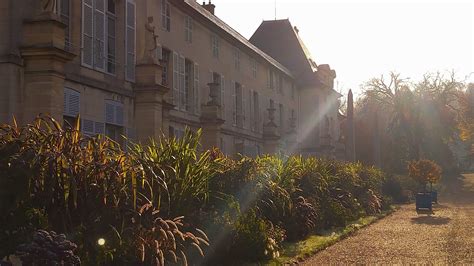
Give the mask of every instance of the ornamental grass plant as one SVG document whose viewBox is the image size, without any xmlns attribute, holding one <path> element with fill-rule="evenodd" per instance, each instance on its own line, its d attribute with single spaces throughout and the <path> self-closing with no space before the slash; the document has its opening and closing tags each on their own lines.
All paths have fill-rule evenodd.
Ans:
<svg viewBox="0 0 474 266">
<path fill-rule="evenodd" d="M 162 138 L 145 145 L 128 141 L 125 148 L 104 136 L 89 137 L 80 133 L 80 119 L 71 127 L 63 127 L 52 118 L 40 117 L 31 124 L 22 126 L 16 124 L 0 126 L 0 212 L 0 258 L 14 254 L 20 244 L 29 242 L 38 229 L 65 234 L 68 240 L 77 245 L 76 253 L 84 264 L 143 265 L 186 264 L 214 264 L 252 262 L 278 257 L 283 241 L 296 241 L 322 230 L 343 225 L 360 217 L 380 212 L 386 198 L 381 192 L 386 177 L 380 170 L 357 163 L 347 163 L 327 159 L 263 155 L 257 158 L 228 158 L 218 150 L 202 151 L 199 145 L 200 133 L 187 130 L 183 138 Z"/>
</svg>

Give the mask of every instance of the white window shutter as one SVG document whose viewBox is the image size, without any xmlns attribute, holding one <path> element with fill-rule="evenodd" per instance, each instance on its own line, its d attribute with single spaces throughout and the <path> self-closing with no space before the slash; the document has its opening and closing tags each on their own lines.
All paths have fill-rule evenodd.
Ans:
<svg viewBox="0 0 474 266">
<path fill-rule="evenodd" d="M 214 83 L 214 75 L 213 70 L 210 69 L 209 72 L 209 83 Z M 206 84 L 206 101 L 209 100 L 210 96 L 210 88 L 208 84 Z"/>
<path fill-rule="evenodd" d="M 187 100 L 185 88 L 185 59 L 184 57 L 180 55 L 179 58 L 179 109 L 183 111 L 187 110 L 186 109 L 186 104 Z"/>
<path fill-rule="evenodd" d="M 85 66 L 92 67 L 93 63 L 93 42 L 94 44 L 93 37 L 94 28 L 93 21 L 94 14 L 93 7 L 93 0 L 83 0 L 82 5 L 82 55 L 82 64 Z"/>
<path fill-rule="evenodd" d="M 267 88 L 270 89 L 271 89 L 271 72 L 270 67 L 267 72 Z"/>
<path fill-rule="evenodd" d="M 82 120 L 82 125 L 81 130 L 85 135 L 90 136 L 94 135 L 95 134 L 94 125 L 95 125 L 93 121 L 85 119 Z"/>
<path fill-rule="evenodd" d="M 122 104 L 117 104 L 115 107 L 115 124 L 123 126 L 124 124 L 124 109 Z"/>
<path fill-rule="evenodd" d="M 179 109 L 179 55 L 175 52 L 173 52 L 173 89 L 172 93 L 173 105 L 175 105 L 175 108 Z"/>
<path fill-rule="evenodd" d="M 157 60 L 162 60 L 163 58 L 163 51 L 162 46 L 161 44 L 157 44 L 156 55 Z"/>
<path fill-rule="evenodd" d="M 247 107 L 246 102 L 247 104 L 246 97 L 247 99 L 246 87 L 243 85 L 242 84 L 241 91 L 242 97 L 241 95 L 242 103 L 242 127 L 245 128 L 246 128 L 247 119 L 246 118 L 246 109 Z"/>
<path fill-rule="evenodd" d="M 80 113 L 80 93 L 71 89 L 65 87 L 64 92 L 64 107 L 63 111 L 64 115 L 75 117 L 76 116 Z"/>
<path fill-rule="evenodd" d="M 105 105 L 105 122 L 109 124 L 115 124 L 115 114 L 116 110 L 114 105 L 110 102 L 106 102 Z"/>
<path fill-rule="evenodd" d="M 253 132 L 254 128 L 254 120 L 255 120 L 254 116 L 254 112 L 253 95 L 253 90 L 250 89 L 248 92 L 249 92 L 248 100 L 249 102 L 249 119 L 250 127 L 249 127 Z"/>
<path fill-rule="evenodd" d="M 136 50 L 135 46 L 136 42 L 136 35 L 135 4 L 134 0 L 127 0 L 126 5 L 126 64 L 125 71 L 126 80 L 131 81 L 135 81 L 135 74 Z"/>
<path fill-rule="evenodd" d="M 105 113 L 106 123 L 116 125 L 123 126 L 124 124 L 124 109 L 123 104 L 118 102 L 112 101 L 106 101 L 105 104 Z"/>
<path fill-rule="evenodd" d="M 100 122 L 95 122 L 94 125 L 94 133 L 97 134 L 105 134 L 105 124 Z"/>
<path fill-rule="evenodd" d="M 95 0 L 94 11 L 94 49 L 93 47 L 94 55 L 94 68 L 101 70 L 105 70 L 105 20 L 106 19 L 105 12 L 105 0 Z"/>
<path fill-rule="evenodd" d="M 194 91 L 194 111 L 196 115 L 200 113 L 200 93 L 199 74 L 200 76 L 199 69 L 199 65 L 196 63 L 194 63 L 194 87 L 193 85 Z"/>
<path fill-rule="evenodd" d="M 223 118 L 224 116 L 224 121 L 225 119 L 225 86 L 225 78 L 222 74 L 221 76 L 220 85 L 221 92 L 220 93 L 220 101 L 222 113 Z"/>
<path fill-rule="evenodd" d="M 69 106 L 68 107 L 69 99 L 68 101 L 69 97 L 69 90 L 67 89 L 64 90 L 63 108 L 63 114 L 68 114 Z"/>
<path fill-rule="evenodd" d="M 232 105 L 233 115 L 233 125 L 236 126 L 237 124 L 237 104 L 236 89 L 236 83 L 233 81 L 231 81 L 232 93 L 232 99 L 233 107 Z"/>
</svg>

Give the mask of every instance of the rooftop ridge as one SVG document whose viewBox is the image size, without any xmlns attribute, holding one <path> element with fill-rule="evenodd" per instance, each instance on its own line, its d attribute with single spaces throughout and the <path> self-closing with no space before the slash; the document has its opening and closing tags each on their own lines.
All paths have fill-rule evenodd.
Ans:
<svg viewBox="0 0 474 266">
<path fill-rule="evenodd" d="M 289 76 L 295 78 L 292 72 L 282 64 L 272 57 L 264 52 L 256 46 L 254 45 L 246 38 L 221 19 L 214 15 L 209 12 L 204 8 L 195 0 L 184 0 L 184 4 L 185 3 L 203 16 L 210 21 L 215 25 L 220 28 L 234 38 L 262 57 L 271 64 L 273 65 Z"/>
</svg>

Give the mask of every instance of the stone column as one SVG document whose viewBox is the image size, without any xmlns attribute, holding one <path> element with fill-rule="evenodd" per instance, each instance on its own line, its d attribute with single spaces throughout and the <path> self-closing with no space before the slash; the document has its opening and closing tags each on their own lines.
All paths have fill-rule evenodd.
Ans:
<svg viewBox="0 0 474 266">
<path fill-rule="evenodd" d="M 156 63 L 150 62 L 152 63 L 143 63 L 136 66 L 135 106 L 135 120 L 137 135 L 137 140 L 143 143 L 147 143 L 151 138 L 158 140 L 164 133 L 165 137 L 168 133 L 167 121 L 163 121 L 168 117 L 167 112 L 169 111 L 168 104 L 163 100 L 164 96 L 170 89 L 162 85 L 162 66 Z"/>
<path fill-rule="evenodd" d="M 64 98 L 64 83 L 65 77 L 64 70 L 65 64 L 73 59 L 76 55 L 71 52 L 66 50 L 65 43 L 65 29 L 66 25 L 62 23 L 57 15 L 52 12 L 44 12 L 31 19 L 25 20 L 23 24 L 23 40 L 20 49 L 21 56 L 24 61 L 24 88 L 25 92 L 24 105 L 20 120 L 24 123 L 31 122 L 38 114 L 49 115 L 58 121 L 62 121 Z"/>
<path fill-rule="evenodd" d="M 219 83 L 209 83 L 208 85 L 210 89 L 210 101 L 201 107 L 201 114 L 200 121 L 201 119 L 202 133 L 201 142 L 203 150 L 208 150 L 220 146 L 221 128 L 225 121 L 222 115 L 222 105 L 218 99 L 219 93 Z"/>
<path fill-rule="evenodd" d="M 345 141 L 346 139 L 346 160 L 349 161 L 353 162 L 356 160 L 355 151 L 355 133 L 354 116 L 354 112 L 353 97 L 352 90 L 349 90 L 348 96 L 347 109 L 346 133 L 345 136 L 346 136 Z"/>
<path fill-rule="evenodd" d="M 267 109 L 269 116 L 269 120 L 265 125 L 264 123 L 263 132 L 263 136 L 264 140 L 263 151 L 264 154 L 274 154 L 278 152 L 278 150 L 280 139 L 279 131 L 278 127 L 274 121 L 275 117 L 275 113 L 276 109 L 275 109 L 273 101 L 270 101 L 270 105 L 268 109 Z"/>
</svg>

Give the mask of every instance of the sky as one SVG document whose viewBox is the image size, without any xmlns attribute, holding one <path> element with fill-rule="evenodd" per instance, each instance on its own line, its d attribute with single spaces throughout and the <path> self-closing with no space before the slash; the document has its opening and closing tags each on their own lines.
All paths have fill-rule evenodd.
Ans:
<svg viewBox="0 0 474 266">
<path fill-rule="evenodd" d="M 360 93 L 360 85 L 374 77 L 388 76 L 389 71 L 399 72 L 402 77 L 415 81 L 420 80 L 425 73 L 439 71 L 444 72 L 455 71 L 459 79 L 468 77 L 468 81 L 474 81 L 474 51 L 474 1 L 424 0 L 375 0 L 371 1 L 352 0 L 276 0 L 276 19 L 290 19 L 291 23 L 299 28 L 299 33 L 317 64 L 329 64 L 337 73 L 335 89 L 345 94 L 351 88 L 357 97 Z M 275 0 L 211 0 L 216 6 L 216 15 L 247 38 L 250 38 L 263 20 L 273 20 L 275 16 Z"/>
</svg>

